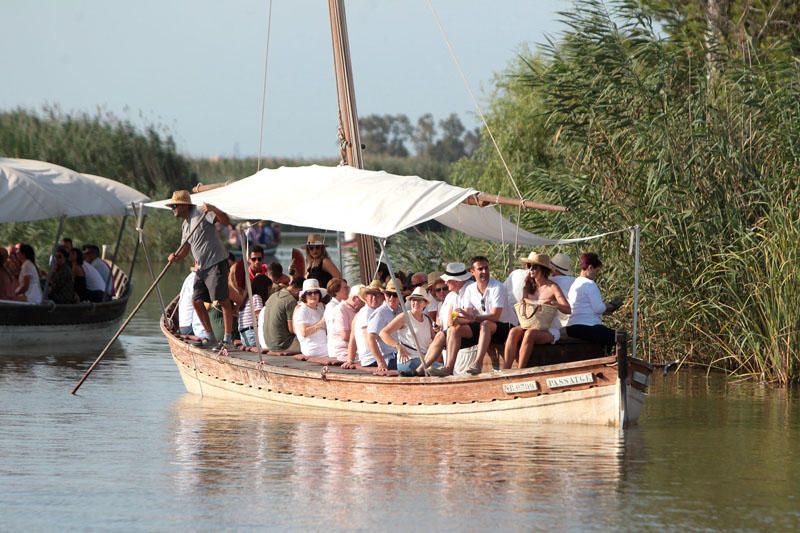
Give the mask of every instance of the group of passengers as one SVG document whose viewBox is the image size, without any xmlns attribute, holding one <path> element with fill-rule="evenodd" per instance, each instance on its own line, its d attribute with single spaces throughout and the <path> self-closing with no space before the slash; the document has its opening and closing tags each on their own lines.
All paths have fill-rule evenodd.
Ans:
<svg viewBox="0 0 800 533">
<path fill-rule="evenodd" d="M 100 302 L 110 298 L 113 294 L 113 284 L 111 280 L 111 268 L 100 256 L 99 247 L 93 244 L 87 244 L 79 248 L 74 247 L 71 238 L 64 238 L 54 252 L 49 270 L 37 267 L 35 250 L 30 244 L 18 243 L 0 249 L 0 300 L 8 300 L 38 304 L 49 301 L 59 304 L 70 304 L 82 302 Z"/>
<path fill-rule="evenodd" d="M 222 309 L 224 332 L 221 347 L 234 345 L 234 325 L 245 349 L 266 349 L 274 353 L 293 354 L 299 359 L 383 373 L 397 369 L 402 375 L 480 373 L 490 346 L 503 346 L 503 368 L 528 366 L 536 345 L 558 342 L 563 326 L 569 336 L 611 347 L 615 342 L 613 330 L 602 325 L 602 316 L 618 310 L 622 301 L 604 302 L 594 281 L 603 264 L 595 253 L 581 253 L 579 277 L 571 276 L 571 259 L 563 253 L 552 257 L 534 252 L 519 260 L 523 268 L 513 271 L 504 284 L 492 277 L 487 257 L 475 256 L 468 263 L 448 263 L 444 273 L 415 273 L 407 280 L 398 276 L 385 282 L 389 270 L 382 264 L 376 279 L 366 286 L 348 286 L 328 254 L 320 235 L 309 234 L 301 269 L 293 260 L 292 276 L 285 276 L 279 263 L 264 264 L 264 249 L 257 245 L 251 247 L 245 261 L 237 261 L 226 252 L 213 224 L 230 225 L 230 220 L 226 213 L 211 205 L 195 206 L 187 191 L 175 191 L 169 206 L 176 217 L 183 219 L 182 247 L 168 259 L 176 262 L 191 252 L 195 260 L 194 272 L 186 278 L 179 302 L 179 333 L 197 337 L 197 345 L 217 344 L 207 309 L 216 300 Z M 401 313 L 400 297 L 406 297 L 408 313 Z M 404 284 L 396 288 L 395 280 Z"/>
</svg>

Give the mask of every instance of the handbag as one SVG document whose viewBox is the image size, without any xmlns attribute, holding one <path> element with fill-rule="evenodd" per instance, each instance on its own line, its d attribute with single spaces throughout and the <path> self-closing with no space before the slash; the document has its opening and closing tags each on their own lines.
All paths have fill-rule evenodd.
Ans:
<svg viewBox="0 0 800 533">
<path fill-rule="evenodd" d="M 542 303 L 538 302 L 533 304 L 524 299 L 520 302 L 514 304 L 514 309 L 519 321 L 520 326 L 524 329 L 545 330 L 549 330 L 558 311 L 557 307 L 546 303 Z"/>
</svg>

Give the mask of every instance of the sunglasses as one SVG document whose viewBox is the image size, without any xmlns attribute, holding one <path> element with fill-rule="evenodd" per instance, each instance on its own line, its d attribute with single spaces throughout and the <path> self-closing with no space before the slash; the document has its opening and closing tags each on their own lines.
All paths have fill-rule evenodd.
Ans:
<svg viewBox="0 0 800 533">
<path fill-rule="evenodd" d="M 263 260 L 263 256 L 253 256 L 255 257 L 250 257 L 250 261 L 261 261 Z"/>
<path fill-rule="evenodd" d="M 389 292 L 385 292 L 384 294 L 386 299 L 391 298 L 399 298 L 398 294 L 397 293 Z"/>
<path fill-rule="evenodd" d="M 434 288 L 434 292 L 448 292 L 448 288 L 446 287 L 439 287 L 435 289 Z"/>
<path fill-rule="evenodd" d="M 323 245 L 307 245 L 307 247 L 309 250 L 314 249 L 319 249 L 323 248 Z"/>
<path fill-rule="evenodd" d="M 312 291 L 307 291 L 305 294 L 309 296 L 314 295 L 321 296 L 321 292 L 319 291 L 314 290 Z"/>
<path fill-rule="evenodd" d="M 486 312 L 485 299 L 485 297 L 481 299 L 481 308 L 483 312 Z"/>
</svg>

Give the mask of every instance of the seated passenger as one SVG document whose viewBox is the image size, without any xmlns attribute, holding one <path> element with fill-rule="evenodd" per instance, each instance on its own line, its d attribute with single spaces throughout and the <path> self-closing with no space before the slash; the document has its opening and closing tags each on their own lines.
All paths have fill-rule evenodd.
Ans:
<svg viewBox="0 0 800 533">
<path fill-rule="evenodd" d="M 16 299 L 34 304 L 40 304 L 42 301 L 42 293 L 39 272 L 36 266 L 34 249 L 29 244 L 20 244 L 16 252 L 22 259 L 18 281 L 18 286 L 15 292 Z"/>
<path fill-rule="evenodd" d="M 311 233 L 308 237 L 306 245 L 306 258 L 305 263 L 307 279 L 316 279 L 321 287 L 325 287 L 332 278 L 342 278 L 341 273 L 329 256 L 322 238 L 317 234 Z"/>
<path fill-rule="evenodd" d="M 288 286 L 291 282 L 291 278 L 283 273 L 283 266 L 278 262 L 276 261 L 269 264 L 267 274 L 273 282 L 273 292 L 277 292 L 279 290 Z"/>
<path fill-rule="evenodd" d="M 334 312 L 339 305 L 348 298 L 349 292 L 349 287 L 346 280 L 339 278 L 333 278 L 328 282 L 327 289 L 327 297 L 323 297 L 323 301 L 325 308 L 324 318 L 326 323 L 326 329 L 329 333 Z"/>
<path fill-rule="evenodd" d="M 600 344 L 609 349 L 615 345 L 615 330 L 602 325 L 602 316 L 616 311 L 622 304 L 621 299 L 615 298 L 608 303 L 604 302 L 595 280 L 603 264 L 596 253 L 582 253 L 579 259 L 580 275 L 573 283 L 567 296 L 572 312 L 567 323 L 566 330 L 570 337 Z"/>
<path fill-rule="evenodd" d="M 551 272 L 550 256 L 531 252 L 528 257 L 520 259 L 528 271 L 528 275 L 521 300 L 516 307 L 520 325 L 512 328 L 506 342 L 504 356 L 504 369 L 510 369 L 514 361 L 518 359 L 518 368 L 525 368 L 533 353 L 535 344 L 552 344 L 560 339 L 560 323 L 558 312 L 569 314 L 570 307 L 559 286 L 548 279 Z"/>
<path fill-rule="evenodd" d="M 54 266 L 49 277 L 49 285 L 48 298 L 56 304 L 72 304 L 76 302 L 76 298 L 74 288 L 74 282 L 71 268 L 67 261 L 67 250 L 59 246 L 54 255 Z"/>
<path fill-rule="evenodd" d="M 430 318 L 424 312 L 425 308 L 429 303 L 429 297 L 423 286 L 417 286 L 408 297 L 409 311 L 407 315 L 402 312 L 396 316 L 380 332 L 380 338 L 397 352 L 397 369 L 401 375 L 410 376 L 414 375 L 430 345 L 433 337 L 433 324 Z M 410 322 L 413 331 L 407 326 Z"/>
<path fill-rule="evenodd" d="M 107 263 L 100 257 L 99 246 L 92 244 L 87 244 L 82 247 L 85 262 L 89 263 L 100 275 L 103 283 L 103 290 L 108 295 L 113 295 L 113 282 L 111 279 L 111 270 Z M 87 274 L 87 286 L 88 288 L 91 284 Z M 94 290 L 90 288 L 89 290 Z"/>
<path fill-rule="evenodd" d="M 73 264 L 73 274 L 77 279 L 76 291 L 81 301 L 102 302 L 105 298 L 105 283 L 99 272 L 90 264 L 84 258 L 81 250 L 74 248 L 70 257 Z M 80 277 L 82 273 L 82 280 Z"/>
<path fill-rule="evenodd" d="M 272 282 L 268 277 L 262 274 L 257 274 L 251 283 L 252 299 L 245 304 L 238 316 L 238 325 L 240 337 L 243 345 L 247 347 L 256 347 L 256 335 L 254 324 L 258 324 L 258 315 L 261 313 L 265 303 L 269 297 L 269 292 Z"/>
<path fill-rule="evenodd" d="M 372 363 L 368 365 L 362 364 L 362 366 L 376 367 L 378 374 L 390 370 L 396 370 L 396 353 L 395 348 L 383 341 L 379 336 L 380 331 L 400 312 L 398 291 L 391 279 L 387 284 L 384 293 L 384 303 L 371 314 L 367 323 L 366 340 L 374 359 Z"/>
<path fill-rule="evenodd" d="M 570 289 L 576 278 L 572 275 L 571 271 L 572 259 L 566 254 L 562 253 L 558 253 L 551 258 L 551 264 L 552 270 L 550 279 L 560 287 L 564 296 L 567 297 Z M 562 328 L 567 326 L 569 315 L 559 312 L 560 324 Z"/>
<path fill-rule="evenodd" d="M 428 280 L 427 288 L 430 304 L 426 307 L 425 312 L 435 324 L 437 321 L 439 310 L 449 290 L 445 281 L 440 277 L 442 273 L 430 273 Z"/>
<path fill-rule="evenodd" d="M 344 362 L 348 361 L 348 350 L 351 338 L 352 326 L 353 320 L 360 309 L 364 306 L 364 302 L 361 298 L 361 292 L 364 286 L 359 284 L 352 287 L 349 291 L 348 296 L 345 300 L 335 307 L 331 314 L 330 321 L 326 320 L 328 349 L 327 349 L 329 357 L 335 358 L 339 361 Z M 328 306 L 326 306 L 326 315 L 328 312 Z"/>
<path fill-rule="evenodd" d="M 353 320 L 351 328 L 351 343 L 349 347 L 347 362 L 341 367 L 346 368 L 356 368 L 356 366 L 361 366 L 368 367 L 374 364 L 376 360 L 367 341 L 368 334 L 366 330 L 369 320 L 374 312 L 383 302 L 383 286 L 381 282 L 377 280 L 373 280 L 369 285 L 363 288 L 359 295 L 365 304 L 358 312 Z"/>
<path fill-rule="evenodd" d="M 6 248 L 0 247 L 0 300 L 16 300 L 16 293 L 17 283 L 16 279 L 10 271 L 7 264 L 9 256 Z"/>
<path fill-rule="evenodd" d="M 325 306 L 321 301 L 322 297 L 327 294 L 327 290 L 320 287 L 318 280 L 314 279 L 306 279 L 303 283 L 299 296 L 300 301 L 294 309 L 293 320 L 294 329 L 300 344 L 300 350 L 303 356 L 310 358 L 327 356 L 327 336 L 324 315 Z"/>
<path fill-rule="evenodd" d="M 266 347 L 272 351 L 279 352 L 300 353 L 300 344 L 296 337 L 293 322 L 293 315 L 299 294 L 305 280 L 301 277 L 293 280 L 290 285 L 269 297 L 262 313 L 264 317 L 263 331 Z"/>
</svg>

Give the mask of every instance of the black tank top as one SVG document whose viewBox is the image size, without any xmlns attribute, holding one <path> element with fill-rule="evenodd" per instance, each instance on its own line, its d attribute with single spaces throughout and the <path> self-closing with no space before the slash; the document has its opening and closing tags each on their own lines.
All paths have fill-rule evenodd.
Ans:
<svg viewBox="0 0 800 533">
<path fill-rule="evenodd" d="M 323 269 L 321 265 L 319 266 L 313 266 L 308 269 L 306 279 L 317 279 L 319 283 L 321 288 L 326 288 L 328 283 L 333 277 L 332 275 Z"/>
</svg>

